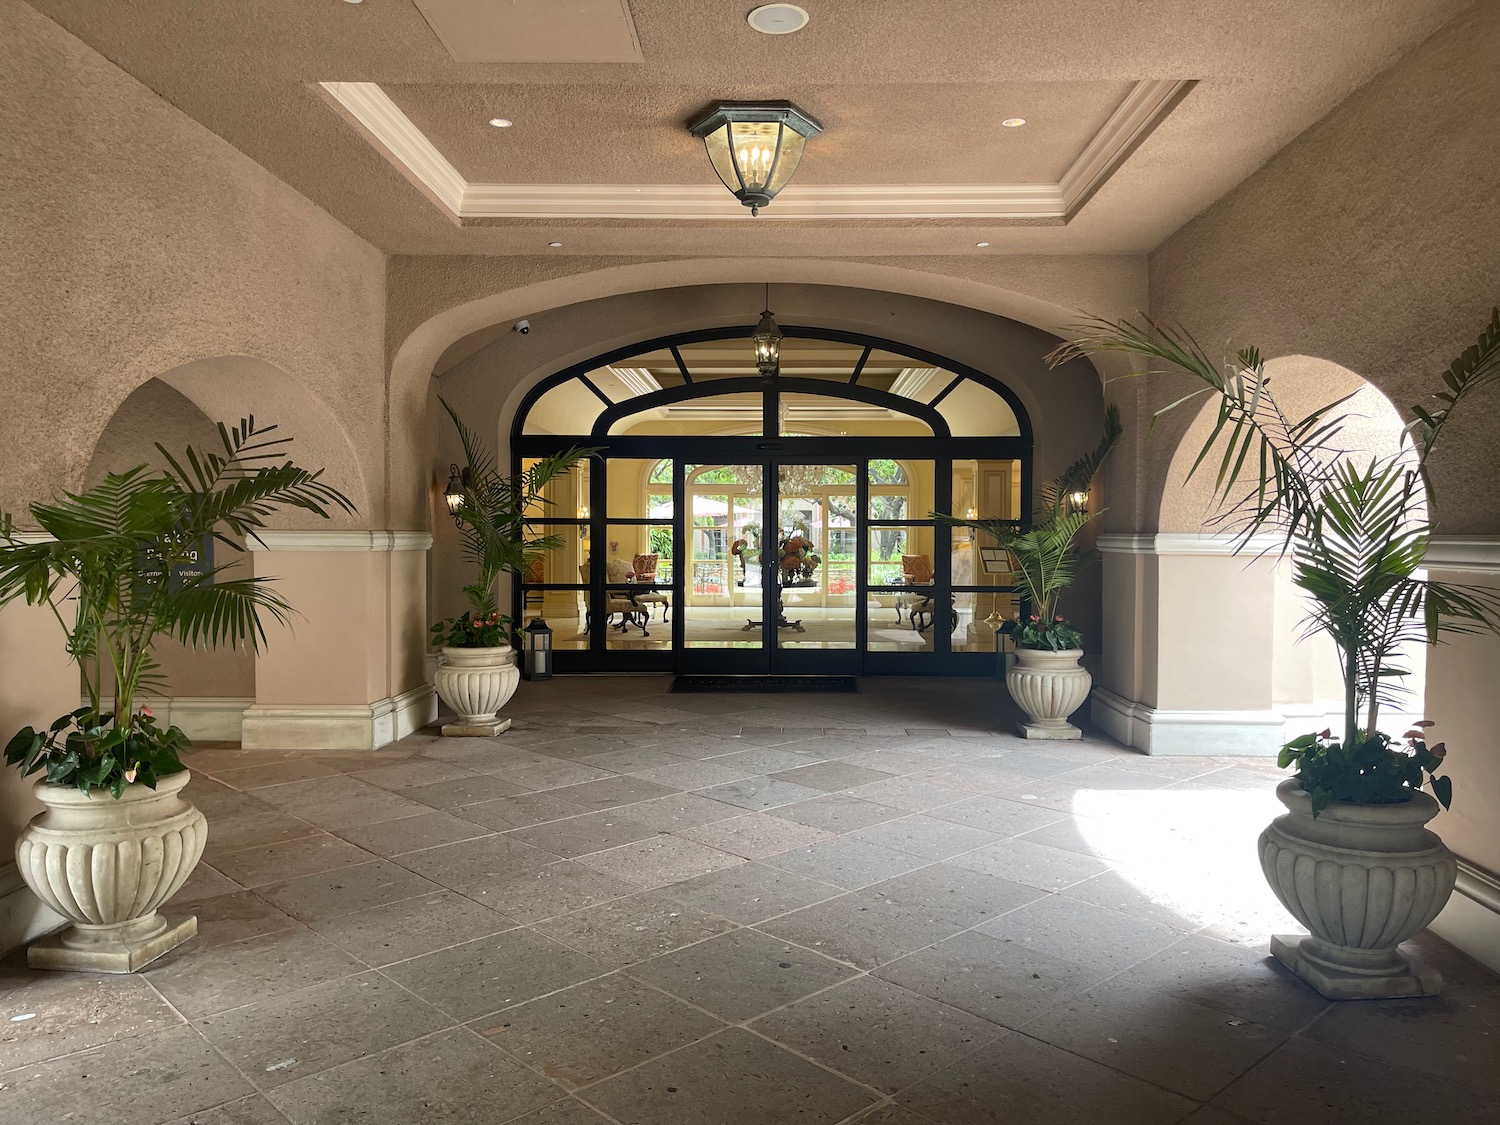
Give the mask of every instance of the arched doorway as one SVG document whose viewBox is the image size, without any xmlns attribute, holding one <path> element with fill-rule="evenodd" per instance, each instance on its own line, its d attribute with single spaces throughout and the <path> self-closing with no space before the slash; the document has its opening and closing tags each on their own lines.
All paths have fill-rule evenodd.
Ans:
<svg viewBox="0 0 1500 1125">
<path fill-rule="evenodd" d="M 994 623 L 1017 609 L 1016 593 L 1003 570 L 987 570 L 979 544 L 930 518 L 932 512 L 972 512 L 986 518 L 1025 520 L 1031 487 L 1031 425 L 1017 397 L 997 379 L 964 365 L 881 338 L 811 327 L 786 327 L 778 375 L 761 377 L 743 328 L 711 329 L 649 341 L 574 365 L 532 388 L 512 423 L 511 449 L 518 472 L 532 459 L 576 445 L 597 448 L 600 455 L 557 487 L 534 523 L 565 544 L 532 569 L 515 592 L 516 616 L 543 614 L 553 627 L 559 671 L 682 671 L 727 673 L 990 674 L 994 668 Z"/>
</svg>

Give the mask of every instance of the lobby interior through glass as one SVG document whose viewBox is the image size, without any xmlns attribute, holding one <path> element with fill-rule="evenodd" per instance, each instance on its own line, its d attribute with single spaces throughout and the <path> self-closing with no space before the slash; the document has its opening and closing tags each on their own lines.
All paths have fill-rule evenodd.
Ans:
<svg viewBox="0 0 1500 1125">
<path fill-rule="evenodd" d="M 533 565 L 515 589 L 513 614 L 523 622 L 541 614 L 553 628 L 557 671 L 637 671 L 734 674 L 993 674 L 996 625 L 1020 608 L 1012 576 L 967 532 L 930 519 L 932 511 L 1010 520 L 1028 519 L 1031 487 L 1031 425 L 1015 396 L 996 378 L 947 359 L 886 340 L 816 328 L 785 327 L 778 375 L 759 375 L 747 327 L 709 330 L 639 344 L 569 368 L 533 387 L 515 417 L 511 447 L 516 470 L 555 450 L 587 445 L 601 452 L 554 485 L 533 515 L 534 532 L 559 536 L 564 546 Z"/>
</svg>

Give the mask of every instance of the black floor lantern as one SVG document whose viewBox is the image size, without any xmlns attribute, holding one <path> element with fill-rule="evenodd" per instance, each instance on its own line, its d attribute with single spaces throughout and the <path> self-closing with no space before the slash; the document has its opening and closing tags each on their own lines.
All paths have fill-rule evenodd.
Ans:
<svg viewBox="0 0 1500 1125">
<path fill-rule="evenodd" d="M 553 631 L 541 617 L 535 617 L 524 629 L 523 676 L 529 680 L 545 680 L 553 677 Z"/>
</svg>

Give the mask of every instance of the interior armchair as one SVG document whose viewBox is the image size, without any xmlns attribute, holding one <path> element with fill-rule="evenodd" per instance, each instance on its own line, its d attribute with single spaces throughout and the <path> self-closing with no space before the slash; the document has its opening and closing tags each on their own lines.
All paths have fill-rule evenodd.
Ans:
<svg viewBox="0 0 1500 1125">
<path fill-rule="evenodd" d="M 659 553 L 644 553 L 634 555 L 631 565 L 637 585 L 652 586 L 656 583 L 660 560 Z M 662 622 L 668 622 L 672 603 L 671 593 L 667 591 L 650 589 L 634 596 L 636 604 L 648 607 L 655 606 L 662 606 Z"/>
<path fill-rule="evenodd" d="M 632 626 L 639 628 L 644 636 L 648 636 L 649 608 L 639 603 L 639 596 L 628 590 L 621 588 L 631 581 L 632 570 L 626 560 L 615 558 L 606 563 L 606 627 L 614 626 L 624 633 Z M 614 619 L 617 614 L 620 619 L 617 624 Z"/>
<path fill-rule="evenodd" d="M 927 587 L 926 591 L 919 589 L 897 595 L 895 602 L 897 621 L 901 620 L 902 613 L 906 612 L 912 627 L 920 632 L 931 625 L 932 613 L 932 599 L 931 588 L 936 580 L 930 554 L 908 555 L 902 554 L 903 584 L 909 587 Z M 920 623 L 925 617 L 925 624 Z"/>
</svg>

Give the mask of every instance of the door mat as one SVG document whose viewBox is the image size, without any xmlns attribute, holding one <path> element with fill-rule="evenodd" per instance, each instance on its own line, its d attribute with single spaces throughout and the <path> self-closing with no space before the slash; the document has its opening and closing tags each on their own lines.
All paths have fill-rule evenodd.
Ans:
<svg viewBox="0 0 1500 1125">
<path fill-rule="evenodd" d="M 857 693 L 859 689 L 856 678 L 851 676 L 734 676 L 680 675 L 675 677 L 670 692 L 677 693 L 825 693 L 831 692 Z"/>
</svg>

